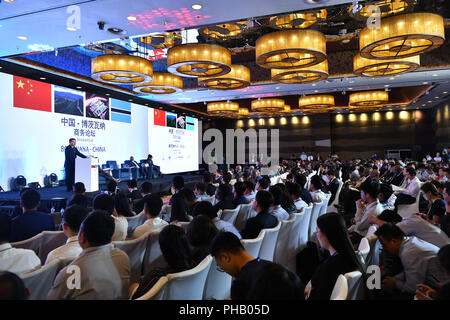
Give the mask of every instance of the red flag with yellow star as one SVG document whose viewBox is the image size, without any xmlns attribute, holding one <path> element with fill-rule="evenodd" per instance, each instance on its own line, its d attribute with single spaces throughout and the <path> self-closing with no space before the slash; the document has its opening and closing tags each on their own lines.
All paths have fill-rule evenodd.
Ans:
<svg viewBox="0 0 450 320">
<path fill-rule="evenodd" d="M 42 111 L 51 112 L 52 110 L 52 103 L 51 84 L 41 82 L 17 76 L 13 76 L 14 93 L 14 97 L 13 106 L 17 108 L 22 108 Z"/>
</svg>

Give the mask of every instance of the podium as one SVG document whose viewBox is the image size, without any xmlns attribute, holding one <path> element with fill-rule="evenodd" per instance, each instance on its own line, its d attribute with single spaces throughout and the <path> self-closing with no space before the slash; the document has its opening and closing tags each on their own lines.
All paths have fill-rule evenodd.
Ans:
<svg viewBox="0 0 450 320">
<path fill-rule="evenodd" d="M 99 190 L 99 181 L 98 166 L 97 168 L 99 162 L 98 158 L 83 158 L 77 157 L 75 160 L 75 183 L 80 182 L 84 183 L 87 192 L 94 192 Z"/>
</svg>

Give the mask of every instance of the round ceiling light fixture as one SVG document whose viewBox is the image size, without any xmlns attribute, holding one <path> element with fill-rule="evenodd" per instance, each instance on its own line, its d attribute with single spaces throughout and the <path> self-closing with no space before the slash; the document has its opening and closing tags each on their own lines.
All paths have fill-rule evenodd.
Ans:
<svg viewBox="0 0 450 320">
<path fill-rule="evenodd" d="M 363 58 L 358 54 L 354 56 L 353 63 L 353 68 L 356 75 L 367 77 L 382 77 L 396 75 L 411 72 L 419 68 L 420 64 L 420 55 L 408 57 L 401 59 L 391 59 L 387 60 L 369 59 Z"/>
<path fill-rule="evenodd" d="M 432 50 L 443 44 L 445 39 L 444 21 L 442 16 L 431 13 L 410 13 L 390 17 L 382 19 L 380 23 L 380 28 L 366 27 L 360 32 L 359 39 L 359 44 L 362 57 L 369 59 L 379 59 L 383 60 L 390 59 L 401 59 L 407 57 L 415 56 Z"/>
<path fill-rule="evenodd" d="M 311 96 L 299 97 L 299 107 L 301 111 L 313 113 L 320 113 L 327 112 L 333 110 L 335 104 L 334 95 L 313 95 Z"/>
<path fill-rule="evenodd" d="M 326 9 L 322 9 L 316 11 L 300 13 L 294 13 L 283 15 L 275 16 L 270 18 L 269 22 L 271 27 L 284 30 L 289 29 L 302 29 L 307 28 L 311 26 L 317 22 L 326 19 L 327 15 Z"/>
<path fill-rule="evenodd" d="M 359 92 L 350 94 L 349 99 L 349 106 L 356 107 L 381 107 L 388 103 L 389 99 L 388 92 L 386 91 L 367 91 L 365 92 Z"/>
<path fill-rule="evenodd" d="M 153 71 L 153 65 L 151 61 L 137 56 L 125 55 L 111 55 L 107 54 L 95 57 L 92 59 L 91 66 L 92 73 L 91 77 L 95 80 L 106 83 L 113 84 L 140 84 L 152 81 Z"/>
<path fill-rule="evenodd" d="M 320 63 L 309 67 L 292 69 L 287 70 L 285 69 L 271 69 L 271 73 L 272 81 L 279 83 L 291 84 L 295 84 L 315 82 L 323 80 L 327 78 L 329 74 L 328 71 L 328 64 L 327 60 Z"/>
<path fill-rule="evenodd" d="M 265 99 L 255 100 L 251 101 L 251 110 L 254 112 L 259 112 L 268 113 L 279 112 L 283 110 L 284 110 L 285 103 L 284 100 L 280 99 L 272 98 L 269 98 Z"/>
<path fill-rule="evenodd" d="M 226 90 L 232 90 L 237 89 L 244 88 L 250 85 L 250 71 L 247 67 L 240 65 L 231 65 L 231 71 L 224 75 L 215 77 L 203 78 L 198 78 L 199 85 L 205 87 L 213 89 Z"/>
<path fill-rule="evenodd" d="M 239 104 L 235 102 L 231 102 L 227 101 L 228 102 L 216 102 L 208 103 L 207 106 L 207 113 L 211 115 L 222 116 L 233 116 L 239 113 Z"/>
<path fill-rule="evenodd" d="M 183 44 L 170 48 L 168 51 L 167 63 L 169 72 L 184 77 L 208 77 L 225 75 L 231 71 L 231 54 L 229 50 L 218 45 L 206 44 Z"/>
<path fill-rule="evenodd" d="M 181 77 L 169 73 L 163 72 L 153 72 L 153 80 L 150 82 L 137 85 L 134 85 L 133 90 L 138 93 L 143 94 L 169 94 L 181 92 L 183 87 L 183 81 Z"/>
<path fill-rule="evenodd" d="M 220 24 L 206 27 L 204 27 L 199 29 L 199 33 L 204 36 L 210 39 L 215 40 L 224 41 L 238 38 L 242 34 L 244 27 L 248 23 L 245 21 L 240 21 L 242 22 Z"/>
<path fill-rule="evenodd" d="M 180 33 L 178 32 L 169 32 L 171 33 L 166 33 L 158 34 L 150 36 L 145 36 L 140 38 L 140 42 L 147 44 L 157 49 L 162 49 L 171 48 L 182 43 L 182 38 Z"/>
<path fill-rule="evenodd" d="M 294 30 L 280 31 L 267 34 L 257 39 L 256 44 L 256 62 L 261 66 L 265 68 L 288 69 L 308 67 L 320 63 L 326 59 L 326 39 L 323 34 L 315 30 L 293 29 Z"/>
</svg>

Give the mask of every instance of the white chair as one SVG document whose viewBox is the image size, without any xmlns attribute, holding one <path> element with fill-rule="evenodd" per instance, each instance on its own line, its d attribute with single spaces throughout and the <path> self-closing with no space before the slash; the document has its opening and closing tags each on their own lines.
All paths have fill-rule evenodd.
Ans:
<svg viewBox="0 0 450 320">
<path fill-rule="evenodd" d="M 159 242 L 159 237 L 160 231 L 155 232 L 151 232 L 148 236 L 148 241 L 147 243 L 143 261 L 143 274 L 147 274 L 151 270 L 157 267 L 163 267 L 165 264 L 165 260 L 160 249 Z"/>
<path fill-rule="evenodd" d="M 412 204 L 408 204 L 398 205 L 397 212 L 398 214 L 404 218 L 410 217 L 411 216 L 419 212 L 419 205 L 421 192 L 419 191 L 417 195 L 416 197 L 416 201 Z M 419 190 L 423 184 L 421 181 L 419 184 Z"/>
<path fill-rule="evenodd" d="M 30 291 L 29 300 L 46 300 L 48 294 L 51 288 L 56 277 L 60 262 L 58 259 L 52 261 L 48 264 L 32 272 L 19 275 L 23 281 L 25 285 Z"/>
<path fill-rule="evenodd" d="M 212 203 L 215 197 L 213 196 L 209 196 L 211 197 L 201 197 L 197 200 L 200 201 L 207 201 L 211 203 Z"/>
<path fill-rule="evenodd" d="M 296 218 L 300 220 L 299 225 L 298 244 L 298 248 L 301 249 L 306 246 L 307 243 L 309 238 L 309 223 L 310 223 L 313 206 L 312 202 L 309 206 L 303 209 L 303 213 Z"/>
<path fill-rule="evenodd" d="M 255 258 L 259 256 L 260 249 L 264 238 L 265 233 L 265 229 L 261 230 L 257 238 L 253 239 L 241 239 L 241 242 L 248 254 L 249 254 Z"/>
<path fill-rule="evenodd" d="M 131 237 L 134 231 L 137 227 L 141 225 L 145 222 L 147 218 L 143 210 L 142 212 L 135 216 L 129 217 L 124 217 L 127 219 L 128 223 L 128 231 L 127 233 L 128 237 Z"/>
<path fill-rule="evenodd" d="M 42 232 L 28 239 L 27 239 L 17 242 L 11 243 L 11 246 L 15 248 L 29 249 L 34 251 L 38 257 L 41 244 L 41 238 L 43 237 L 43 233 Z"/>
<path fill-rule="evenodd" d="M 328 209 L 328 204 L 331 197 L 331 193 L 326 193 L 326 197 L 324 201 L 323 199 L 323 203 L 322 206 L 320 210 L 319 217 L 322 215 L 326 214 Z"/>
<path fill-rule="evenodd" d="M 289 239 L 292 228 L 296 219 L 297 219 L 297 215 L 291 214 L 288 220 L 281 221 L 281 225 L 275 249 L 274 262 L 275 262 L 284 266 L 288 266 L 288 261 L 286 253 L 289 243 Z"/>
<path fill-rule="evenodd" d="M 365 238 L 362 238 L 358 247 L 358 250 L 362 256 L 366 265 L 367 262 L 367 258 L 370 251 L 370 247 L 368 239 L 364 237 Z"/>
<path fill-rule="evenodd" d="M 147 245 L 150 232 L 148 232 L 137 238 L 132 240 L 118 241 L 113 242 L 113 246 L 123 251 L 128 255 L 130 262 L 130 283 L 138 282 L 142 273 L 142 267 Z"/>
<path fill-rule="evenodd" d="M 162 207 L 160 214 L 163 218 L 164 220 L 169 221 L 171 216 L 171 205 L 167 204 L 164 204 Z"/>
<path fill-rule="evenodd" d="M 218 211 L 218 217 L 222 220 L 226 221 L 234 225 L 234 223 L 240 210 L 240 208 L 239 206 L 234 209 L 228 209 L 220 210 L 220 215 Z"/>
<path fill-rule="evenodd" d="M 336 194 L 336 195 L 332 203 L 331 204 L 327 204 L 327 211 L 325 212 L 338 212 L 336 208 L 333 206 L 339 204 L 339 199 L 340 193 L 342 189 L 343 185 L 344 184 L 342 180 L 341 181 L 340 179 L 338 188 Z M 331 198 L 331 193 L 330 196 Z"/>
<path fill-rule="evenodd" d="M 377 226 L 375 225 L 371 225 L 368 229 L 366 236 L 367 238 L 373 236 L 375 233 L 377 229 Z"/>
<path fill-rule="evenodd" d="M 324 202 L 322 201 L 318 202 L 313 203 L 313 206 L 311 214 L 311 219 L 309 225 L 309 230 L 308 232 L 310 241 L 312 239 L 314 234 L 316 230 L 317 224 L 317 219 L 319 215 Z"/>
<path fill-rule="evenodd" d="M 380 255 L 382 248 L 381 244 L 378 240 L 378 237 L 375 235 L 371 235 L 373 236 L 367 237 L 367 238 L 369 245 L 370 248 L 369 253 L 366 258 L 366 266 L 373 265 L 379 265 L 379 261 Z"/>
<path fill-rule="evenodd" d="M 274 228 L 262 229 L 266 232 L 265 233 L 260 249 L 259 254 L 259 258 L 269 261 L 273 261 L 274 257 L 275 249 L 281 225 L 281 222 L 277 222 L 279 223 Z"/>
<path fill-rule="evenodd" d="M 163 300 L 165 295 L 168 281 L 168 277 L 161 277 L 149 291 L 142 296 L 136 299 L 137 300 Z"/>
<path fill-rule="evenodd" d="M 181 228 L 185 231 L 185 233 L 187 232 L 187 228 L 190 223 L 191 222 L 186 222 L 182 221 L 184 222 L 179 221 L 178 223 Z"/>
<path fill-rule="evenodd" d="M 287 262 L 286 266 L 295 272 L 296 268 L 296 256 L 299 251 L 299 245 L 301 234 L 302 227 L 302 223 L 306 221 L 307 213 L 304 207 L 301 212 L 291 214 L 297 216 L 292 226 L 290 231 L 287 245 L 285 249 L 285 254 L 287 258 Z M 308 221 L 309 223 L 309 218 Z"/>
<path fill-rule="evenodd" d="M 348 285 L 347 280 L 343 274 L 339 275 L 336 282 L 331 295 L 330 300 L 345 300 L 347 299 L 348 291 Z"/>
<path fill-rule="evenodd" d="M 230 297 L 230 292 L 232 280 L 231 276 L 225 272 L 220 272 L 222 271 L 217 270 L 217 262 L 213 258 L 210 268 L 209 272 L 206 279 L 204 291 L 203 296 L 203 300 L 209 300 L 213 299 L 218 300 L 223 300 Z"/>
<path fill-rule="evenodd" d="M 248 204 L 242 204 L 237 207 L 239 207 L 239 211 L 235 221 L 234 225 L 239 232 L 241 232 L 244 228 L 248 219 L 253 217 L 257 215 L 256 211 L 252 210 L 252 204 L 250 203 Z"/>
<path fill-rule="evenodd" d="M 344 275 L 347 280 L 348 290 L 348 294 L 347 299 L 350 300 L 363 300 L 364 298 L 363 294 L 364 290 L 364 285 L 366 284 L 361 285 L 362 279 L 362 275 L 360 271 L 352 271 L 354 272 L 349 272 Z"/>
<path fill-rule="evenodd" d="M 166 300 L 202 300 L 206 279 L 208 275 L 213 258 L 209 254 L 203 261 L 198 264 L 195 268 L 181 272 L 167 275 L 168 280 L 165 297 Z"/>
<path fill-rule="evenodd" d="M 50 252 L 55 249 L 65 244 L 67 240 L 67 236 L 65 235 L 63 231 L 45 231 L 41 232 L 42 236 L 40 239 L 39 256 L 42 265 L 44 265 L 47 257 Z"/>
</svg>

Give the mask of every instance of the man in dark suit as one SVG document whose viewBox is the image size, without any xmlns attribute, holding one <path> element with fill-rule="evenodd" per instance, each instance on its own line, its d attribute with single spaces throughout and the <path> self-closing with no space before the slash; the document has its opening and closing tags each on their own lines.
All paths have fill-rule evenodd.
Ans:
<svg viewBox="0 0 450 320">
<path fill-rule="evenodd" d="M 52 216 L 47 213 L 36 211 L 40 204 L 40 195 L 35 189 L 29 189 L 22 194 L 20 204 L 23 210 L 23 214 L 16 217 L 11 221 L 11 243 L 28 239 L 38 234 L 43 231 L 54 231 L 55 224 Z"/>
<path fill-rule="evenodd" d="M 333 169 L 329 169 L 327 172 L 327 176 L 329 180 L 329 182 L 327 186 L 327 191 L 331 193 L 331 197 L 328 203 L 330 204 L 334 201 L 337 191 L 339 187 L 339 179 L 336 178 L 336 171 Z"/>
<path fill-rule="evenodd" d="M 65 175 L 66 179 L 65 179 L 67 191 L 72 191 L 72 187 L 75 181 L 75 160 L 77 156 L 81 157 L 82 158 L 86 158 L 88 157 L 79 152 L 77 148 L 75 147 L 76 145 L 76 140 L 75 138 L 71 138 L 70 140 L 69 138 L 69 144 L 65 149 L 65 161 L 64 165 L 65 171 Z"/>
<path fill-rule="evenodd" d="M 146 177 L 145 171 L 137 161 L 136 162 L 133 156 L 131 156 L 129 161 L 128 162 L 128 167 L 131 168 L 132 178 L 133 179 L 137 179 L 137 171 L 139 170 L 141 176 Z"/>
<path fill-rule="evenodd" d="M 232 188 L 230 184 L 220 184 L 216 191 L 215 196 L 218 201 L 212 208 L 212 212 L 217 213 L 221 208 L 221 210 L 228 209 L 234 209 Z"/>
<path fill-rule="evenodd" d="M 253 239 L 257 237 L 262 229 L 272 228 L 276 227 L 278 223 L 278 219 L 273 215 L 268 212 L 274 201 L 274 199 L 272 195 L 269 191 L 261 190 L 256 194 L 255 200 L 253 203 L 253 209 L 258 213 L 255 217 L 248 219 L 244 228 L 241 234 L 243 239 Z"/>
<path fill-rule="evenodd" d="M 203 181 L 206 185 L 206 194 L 208 194 L 210 196 L 214 196 L 216 191 L 216 187 L 212 184 L 212 177 L 210 173 L 208 172 L 206 172 L 203 177 Z"/>
<path fill-rule="evenodd" d="M 141 213 L 144 209 L 145 199 L 144 199 L 147 195 L 151 195 L 152 191 L 152 184 L 149 182 L 143 182 L 140 188 L 140 193 L 142 197 L 142 198 L 134 202 L 133 209 L 133 211 L 137 214 Z"/>
</svg>

